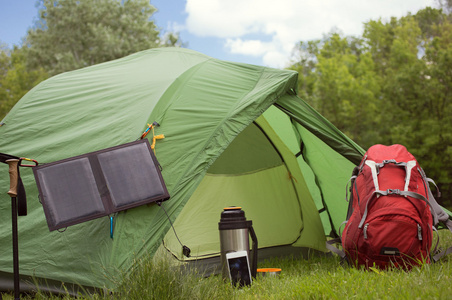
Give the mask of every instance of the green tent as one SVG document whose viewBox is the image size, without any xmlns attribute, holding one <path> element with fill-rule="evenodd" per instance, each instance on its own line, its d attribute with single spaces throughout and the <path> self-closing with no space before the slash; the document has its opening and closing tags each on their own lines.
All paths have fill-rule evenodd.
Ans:
<svg viewBox="0 0 452 300">
<path fill-rule="evenodd" d="M 3 120 L 0 129 L 0 152 L 33 159 L 43 164 L 137 140 L 150 122 L 159 122 L 153 134 L 163 134 L 166 138 L 157 140 L 155 150 L 171 198 L 163 204 L 182 243 L 191 249 L 192 258 L 186 258 L 164 211 L 156 205 L 147 205 L 118 213 L 115 219 L 114 237 L 110 238 L 110 219 L 102 218 L 69 227 L 63 232 L 49 232 L 31 168 L 20 168 L 28 199 L 28 215 L 19 217 L 20 274 L 55 282 L 73 283 L 87 286 L 112 288 L 114 276 L 131 268 L 134 259 L 166 249 L 183 261 L 218 258 L 219 248 L 218 224 L 222 210 L 227 206 L 241 206 L 253 225 L 259 241 L 259 257 L 280 255 L 302 249 L 325 251 L 326 235 L 335 235 L 346 214 L 345 187 L 355 164 L 360 161 L 363 150 L 296 95 L 297 72 L 218 60 L 190 50 L 178 48 L 164 48 L 144 51 L 113 61 L 54 76 L 38 85 L 23 97 Z M 7 164 L 0 164 L 0 186 L 2 193 L 0 204 L 0 289 L 12 288 L 11 208 L 8 194 L 9 180 Z M 152 140 L 152 132 L 146 137 Z"/>
</svg>

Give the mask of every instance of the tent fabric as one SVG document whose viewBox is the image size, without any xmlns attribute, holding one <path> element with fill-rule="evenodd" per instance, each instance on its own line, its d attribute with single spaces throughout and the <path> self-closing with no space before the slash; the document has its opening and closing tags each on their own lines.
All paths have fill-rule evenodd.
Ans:
<svg viewBox="0 0 452 300">
<path fill-rule="evenodd" d="M 206 175 L 176 220 L 174 225 L 177 236 L 170 230 L 165 237 L 165 248 L 181 260 L 195 260 L 201 257 L 209 257 L 218 253 L 218 223 L 221 211 L 228 206 L 240 206 L 245 211 L 247 218 L 253 221 L 253 227 L 259 240 L 259 247 L 264 248 L 282 245 L 292 245 L 300 247 L 307 247 L 324 251 L 325 239 L 322 225 L 312 198 L 294 155 L 278 136 L 264 117 L 276 114 L 283 114 L 274 107 L 266 112 L 237 136 L 231 144 L 208 170 Z M 267 153 L 278 154 L 274 159 L 276 166 L 262 164 L 262 159 L 255 160 L 261 162 L 258 166 L 254 166 L 254 171 L 250 171 L 241 166 L 246 165 L 241 158 L 250 161 L 249 156 L 262 157 L 262 153 Z M 267 149 L 260 147 L 251 150 L 245 158 L 242 153 L 256 145 L 255 139 L 268 139 L 272 140 L 272 145 L 267 144 Z M 182 256 L 179 239 L 192 246 L 192 257 L 188 259 Z M 228 171 L 232 169 L 237 171 L 237 166 L 242 171 L 232 174 Z M 226 167 L 225 159 L 230 163 Z M 203 247 L 210 245 L 208 249 Z"/>
<path fill-rule="evenodd" d="M 286 113 L 297 121 L 301 125 L 312 133 L 324 142 L 330 147 L 355 164 L 359 164 L 364 154 L 364 150 L 340 131 L 336 127 L 317 112 L 304 101 L 299 101 L 299 98 L 295 95 L 289 95 L 278 100 L 277 103 Z"/>
<path fill-rule="evenodd" d="M 351 155 L 353 147 L 362 152 L 362 149 L 303 101 L 291 95 L 280 98 L 276 104 L 291 105 L 293 109 L 299 112 L 295 121 L 292 115 L 283 110 L 286 114 L 269 115 L 270 110 L 265 115 L 271 122 L 273 129 L 278 130 L 279 135 L 286 141 L 292 140 L 291 150 L 294 155 L 299 154 L 297 160 L 310 192 L 320 214 L 326 235 L 336 235 L 343 221 L 348 207 L 345 203 L 345 186 L 351 175 L 351 170 L 361 161 L 357 154 Z M 292 118 L 293 130 L 289 130 L 287 123 L 288 118 Z M 308 115 L 305 111 L 312 112 Z M 292 138 L 288 137 L 291 133 Z M 285 117 L 286 121 L 281 119 Z"/>
<path fill-rule="evenodd" d="M 186 214 L 193 213 L 183 208 L 197 205 L 191 199 L 207 197 L 208 192 L 225 190 L 227 184 L 245 187 L 247 184 L 234 182 L 237 178 L 224 176 L 227 160 L 214 164 L 220 155 L 235 150 L 225 151 L 241 132 L 257 130 L 249 124 L 258 124 L 271 145 L 265 143 L 263 136 L 255 137 L 253 145 L 264 145 L 261 159 L 251 160 L 227 170 L 231 174 L 241 174 L 240 178 L 263 184 L 276 176 L 287 187 L 277 201 L 298 200 L 286 204 L 285 210 L 290 214 L 286 221 L 281 212 L 276 219 L 292 228 L 278 241 L 261 234 L 262 244 L 270 246 L 280 243 L 311 247 L 324 251 L 325 231 L 336 230 L 347 205 L 343 199 L 345 184 L 356 160 L 364 151 L 296 96 L 297 72 L 218 60 L 191 50 L 176 48 L 146 50 L 123 58 L 55 76 L 37 85 L 19 101 L 2 121 L 4 125 L 0 127 L 0 152 L 34 159 L 43 164 L 137 140 L 149 124 L 156 121 L 161 125 L 155 128 L 155 134 L 165 134 L 165 139 L 156 141 L 156 156 L 162 168 L 162 174 L 171 197 L 164 205 L 172 221 L 178 223 Z M 18 218 L 20 266 L 21 274 L 47 279 L 96 287 L 113 288 L 117 283 L 118 274 L 130 271 L 134 260 L 144 255 L 153 255 L 170 229 L 170 224 L 164 211 L 156 205 L 144 206 L 117 213 L 114 224 L 114 237 L 110 239 L 110 223 L 107 217 L 69 227 L 63 232 L 49 232 L 31 168 L 21 168 L 21 175 L 28 197 L 28 216 Z M 9 201 L 6 201 L 9 179 L 7 166 L 0 165 L 0 187 L 4 192 L 0 202 L 1 223 L 0 230 L 0 281 L 12 273 L 12 256 Z M 254 204 L 246 212 L 257 226 L 261 221 L 259 215 L 279 210 L 276 200 L 267 206 Z M 202 244 L 202 235 L 191 239 L 207 252 L 219 251 L 219 246 Z M 212 181 L 217 177 L 224 177 L 224 184 Z M 285 182 L 277 175 L 288 176 Z"/>
</svg>

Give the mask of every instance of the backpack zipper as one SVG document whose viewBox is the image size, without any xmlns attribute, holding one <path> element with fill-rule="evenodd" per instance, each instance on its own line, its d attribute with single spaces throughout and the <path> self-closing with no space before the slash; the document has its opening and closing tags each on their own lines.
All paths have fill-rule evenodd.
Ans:
<svg viewBox="0 0 452 300">
<path fill-rule="evenodd" d="M 418 238 L 421 242 L 423 240 L 422 235 L 422 229 L 420 225 L 418 224 L 417 223 L 418 231 Z"/>
<path fill-rule="evenodd" d="M 423 240 L 422 233 L 422 229 L 420 225 L 418 223 L 417 226 L 417 230 L 418 238 L 421 242 Z M 364 239 L 367 239 L 368 237 L 367 232 L 369 224 L 370 223 L 366 223 L 363 228 L 363 231 Z"/>
</svg>

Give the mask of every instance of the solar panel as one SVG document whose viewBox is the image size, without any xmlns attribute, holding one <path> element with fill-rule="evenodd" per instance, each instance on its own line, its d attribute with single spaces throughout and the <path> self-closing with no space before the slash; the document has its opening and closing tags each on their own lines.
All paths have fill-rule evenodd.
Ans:
<svg viewBox="0 0 452 300">
<path fill-rule="evenodd" d="M 97 218 L 109 215 L 113 213 L 153 202 L 164 201 L 170 197 L 161 174 L 157 160 L 151 148 L 147 139 L 137 141 L 101 150 L 34 167 L 33 170 L 47 222 L 50 231 L 63 228 Z"/>
</svg>

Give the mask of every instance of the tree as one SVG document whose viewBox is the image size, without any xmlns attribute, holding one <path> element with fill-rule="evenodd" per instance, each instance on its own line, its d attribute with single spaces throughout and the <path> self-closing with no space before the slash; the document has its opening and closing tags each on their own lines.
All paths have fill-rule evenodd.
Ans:
<svg viewBox="0 0 452 300">
<path fill-rule="evenodd" d="M 0 50 L 0 120 L 5 116 L 18 100 L 24 96 L 27 92 L 44 79 L 48 78 L 48 74 L 41 68 L 30 70 L 26 67 L 27 48 L 19 48 L 15 47 L 12 51 L 5 47 Z"/>
<path fill-rule="evenodd" d="M 319 47 L 321 47 L 321 40 L 312 40 L 314 41 L 303 42 L 299 42 L 294 49 L 295 58 L 292 65 L 288 68 L 299 73 L 298 82 L 298 90 L 299 96 L 306 100 L 312 104 L 313 99 L 312 94 L 313 96 L 314 85 L 316 81 L 316 77 L 314 72 L 317 62 L 317 56 L 319 53 Z"/>
<path fill-rule="evenodd" d="M 76 0 L 38 0 L 40 17 L 33 29 L 29 30 L 26 40 L 29 51 L 28 63 L 33 67 L 43 66 L 51 75 L 119 58 L 141 50 L 158 47 L 180 45 L 180 42 L 176 34 L 170 33 L 163 39 L 159 37 L 159 32 L 154 23 L 150 18 L 156 10 L 147 0 L 86 0 L 82 1 Z"/>
<path fill-rule="evenodd" d="M 299 60 L 291 68 L 299 72 L 299 94 L 319 111 L 324 116 L 353 139 L 367 146 L 375 139 L 375 131 L 371 130 L 378 119 L 378 113 L 376 109 L 376 104 L 380 89 L 374 68 L 374 64 L 370 54 L 363 52 L 362 39 L 351 37 L 342 37 L 340 33 L 333 32 L 325 36 L 323 40 L 311 41 L 307 43 L 300 42 L 297 49 Z"/>
<path fill-rule="evenodd" d="M 452 205 L 452 125 L 452 32 L 451 1 L 442 0 L 442 10 L 428 7 L 413 15 L 409 14 L 400 18 L 391 18 L 387 23 L 381 20 L 371 20 L 364 24 L 364 33 L 362 37 L 351 37 L 343 38 L 339 33 L 331 33 L 321 41 L 304 42 L 299 44 L 300 60 L 293 65 L 292 69 L 299 71 L 299 94 L 341 130 L 366 149 L 373 144 L 403 144 L 419 161 L 428 175 L 436 181 L 443 193 L 442 204 Z"/>
<path fill-rule="evenodd" d="M 452 135 L 450 131 L 452 124 L 452 101 L 449 89 L 452 84 L 452 25 L 443 11 L 427 8 L 413 16 L 409 15 L 391 23 L 390 30 L 392 38 L 386 46 L 387 50 L 385 64 L 381 66 L 382 86 L 382 107 L 391 109 L 382 116 L 383 121 L 379 130 L 383 133 L 379 142 L 386 144 L 400 143 L 406 146 L 417 158 L 425 170 L 439 185 L 444 194 L 443 204 L 452 201 Z M 384 44 L 371 41 L 371 45 Z M 372 53 L 381 53 L 373 48 Z"/>
<path fill-rule="evenodd" d="M 442 189 L 449 198 L 452 204 L 452 198 L 449 193 L 452 193 L 452 82 L 452 23 L 449 18 L 443 22 L 433 23 L 433 37 L 426 46 L 424 60 L 426 64 L 425 77 L 425 86 L 427 91 L 429 91 L 425 104 L 423 108 L 426 113 L 422 125 L 427 137 L 422 148 L 424 157 L 429 159 L 428 166 L 429 170 L 431 169 L 435 177 L 439 182 Z"/>
<path fill-rule="evenodd" d="M 452 0 L 438 0 L 436 1 L 438 5 L 448 16 L 452 16 Z"/>
</svg>

